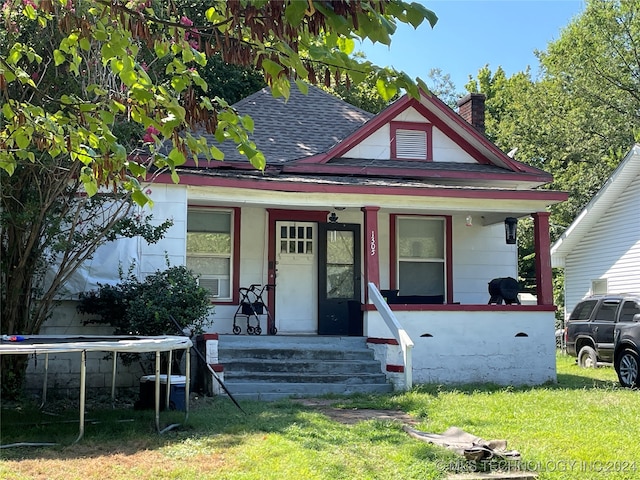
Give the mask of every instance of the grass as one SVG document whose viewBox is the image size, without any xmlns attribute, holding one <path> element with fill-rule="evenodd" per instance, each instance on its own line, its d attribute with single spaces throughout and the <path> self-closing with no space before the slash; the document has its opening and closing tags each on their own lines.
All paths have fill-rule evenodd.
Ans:
<svg viewBox="0 0 640 480">
<path fill-rule="evenodd" d="M 333 420 L 321 410 L 288 400 L 274 403 L 243 402 L 244 415 L 229 400 L 215 398 L 197 401 L 186 425 L 161 435 L 154 432 L 152 412 L 127 409 L 89 409 L 85 438 L 77 444 L 72 444 L 77 434 L 77 423 L 55 423 L 37 425 L 43 416 L 36 408 L 2 409 L 2 444 L 31 440 L 50 440 L 61 442 L 58 446 L 42 448 L 21 447 L 0 450 L 0 478 L 7 479 L 195 479 L 279 479 L 289 477 L 299 479 L 435 479 L 477 468 L 478 464 L 469 463 L 447 450 L 409 437 L 398 422 L 373 420 L 346 425 Z M 640 477 L 640 459 L 640 446 L 636 440 L 640 435 L 640 392 L 619 387 L 614 371 L 610 367 L 586 370 L 577 367 L 572 358 L 558 355 L 558 383 L 534 388 L 523 388 L 476 385 L 450 387 L 431 385 L 418 387 L 409 393 L 379 396 L 336 397 L 334 407 L 349 409 L 397 409 L 411 414 L 418 422 L 415 428 L 425 432 L 439 433 L 454 425 L 485 439 L 507 439 L 509 448 L 521 452 L 521 463 L 494 463 L 493 467 L 535 471 L 541 479 L 624 479 Z M 77 409 L 69 408 L 44 416 L 50 421 L 77 420 Z M 161 412 L 161 422 L 179 422 L 184 418 L 180 412 Z"/>
</svg>

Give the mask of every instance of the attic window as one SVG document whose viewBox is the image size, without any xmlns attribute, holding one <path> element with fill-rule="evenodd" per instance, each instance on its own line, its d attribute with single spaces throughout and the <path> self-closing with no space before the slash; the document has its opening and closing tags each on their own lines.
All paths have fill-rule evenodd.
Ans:
<svg viewBox="0 0 640 480">
<path fill-rule="evenodd" d="M 427 123 L 399 122 L 391 122 L 391 137 L 390 142 L 392 159 L 425 160 L 432 161 L 432 125 Z"/>
</svg>

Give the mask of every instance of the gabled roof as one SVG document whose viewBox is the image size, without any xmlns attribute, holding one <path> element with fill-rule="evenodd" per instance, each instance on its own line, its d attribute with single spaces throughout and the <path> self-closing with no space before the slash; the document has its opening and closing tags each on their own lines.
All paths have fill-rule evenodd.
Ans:
<svg viewBox="0 0 640 480">
<path fill-rule="evenodd" d="M 601 188 L 577 216 L 557 241 L 551 246 L 551 259 L 553 267 L 563 267 L 567 257 L 585 236 L 609 210 L 615 203 L 620 196 L 640 173 L 640 144 L 635 144 Z"/>
<path fill-rule="evenodd" d="M 422 93 L 420 99 L 404 96 L 377 115 L 366 112 L 313 86 L 304 95 L 292 84 L 289 100 L 274 98 L 269 89 L 264 89 L 235 104 L 234 108 L 242 115 L 249 114 L 256 125 L 251 138 L 265 156 L 268 170 L 284 174 L 307 175 L 350 175 L 361 178 L 388 177 L 418 179 L 433 183 L 451 185 L 501 186 L 516 189 L 531 189 L 553 181 L 550 174 L 510 158 L 455 112 L 435 96 Z M 456 144 L 471 161 L 405 161 L 386 158 L 347 158 L 349 151 L 383 127 L 409 110 L 417 114 Z M 251 169 L 249 162 L 236 150 L 236 145 L 229 141 L 219 145 L 212 136 L 210 142 L 216 144 L 226 154 L 223 162 L 201 163 L 192 173 L 209 169 Z"/>
</svg>

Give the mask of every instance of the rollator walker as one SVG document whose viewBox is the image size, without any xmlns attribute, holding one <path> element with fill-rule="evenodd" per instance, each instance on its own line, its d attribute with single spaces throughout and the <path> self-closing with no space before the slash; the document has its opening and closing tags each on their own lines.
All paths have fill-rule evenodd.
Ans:
<svg viewBox="0 0 640 480">
<path fill-rule="evenodd" d="M 239 288 L 240 298 L 240 303 L 234 315 L 233 328 L 233 333 L 238 336 L 241 332 L 241 328 L 238 322 L 238 317 L 246 317 L 246 332 L 250 335 L 259 335 L 263 332 L 260 326 L 260 316 L 266 315 L 268 319 L 267 324 L 272 324 L 270 315 L 262 295 L 275 285 L 268 284 L 263 285 L 259 284 L 253 284 L 248 287 L 243 287 Z M 274 335 L 277 331 L 274 326 L 269 333 Z M 255 320 L 255 326 L 251 324 Z"/>
</svg>

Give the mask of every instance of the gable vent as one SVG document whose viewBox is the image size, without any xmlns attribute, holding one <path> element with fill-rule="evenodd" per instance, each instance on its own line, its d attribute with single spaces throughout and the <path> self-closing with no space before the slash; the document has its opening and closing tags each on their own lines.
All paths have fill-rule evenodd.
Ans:
<svg viewBox="0 0 640 480">
<path fill-rule="evenodd" d="M 413 159 L 426 159 L 427 155 L 427 137 L 426 132 L 419 130 L 406 130 L 398 129 L 396 132 L 396 158 Z"/>
<path fill-rule="evenodd" d="M 220 282 L 219 278 L 208 278 L 204 276 L 198 279 L 198 285 L 210 291 L 210 297 L 219 297 L 220 291 L 219 293 Z"/>
</svg>

